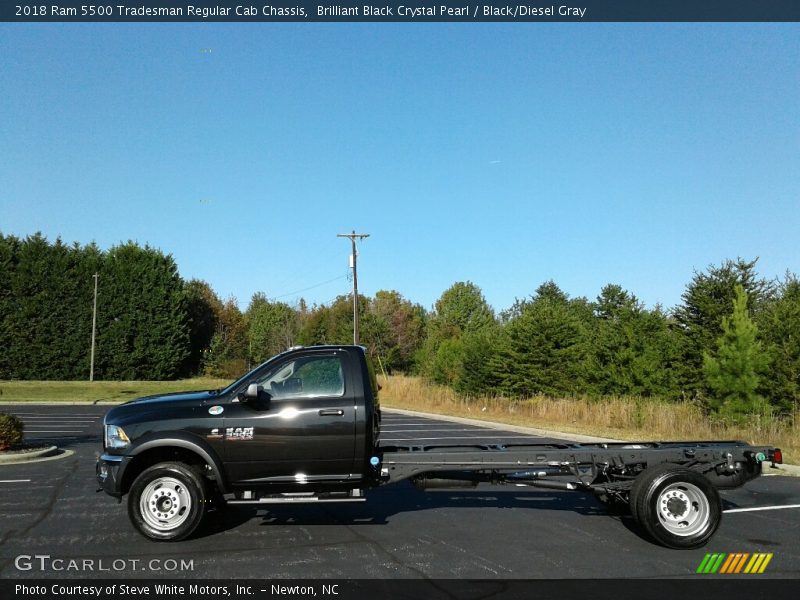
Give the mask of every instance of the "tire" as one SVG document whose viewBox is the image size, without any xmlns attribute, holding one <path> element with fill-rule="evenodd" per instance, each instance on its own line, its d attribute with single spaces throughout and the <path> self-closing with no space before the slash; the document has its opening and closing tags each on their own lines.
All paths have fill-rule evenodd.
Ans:
<svg viewBox="0 0 800 600">
<path fill-rule="evenodd" d="M 177 541 L 187 538 L 199 527 L 205 516 L 209 495 L 200 473 L 196 470 L 182 463 L 166 462 L 154 465 L 143 471 L 135 480 L 131 487 L 128 499 L 128 513 L 133 526 L 146 538 L 156 541 Z"/>
<path fill-rule="evenodd" d="M 673 549 L 692 549 L 704 546 L 715 533 L 721 521 L 721 505 L 717 489 L 701 474 L 673 463 L 665 463 L 648 468 L 637 478 L 631 492 L 631 504 L 632 514 L 641 528 L 657 543 Z"/>
<path fill-rule="evenodd" d="M 638 523 L 637 504 L 637 500 L 640 495 L 647 478 L 643 476 L 647 473 L 661 472 L 667 470 L 672 470 L 680 466 L 673 463 L 660 463 L 643 470 L 635 480 L 630 492 L 629 499 L 630 513 Z"/>
</svg>

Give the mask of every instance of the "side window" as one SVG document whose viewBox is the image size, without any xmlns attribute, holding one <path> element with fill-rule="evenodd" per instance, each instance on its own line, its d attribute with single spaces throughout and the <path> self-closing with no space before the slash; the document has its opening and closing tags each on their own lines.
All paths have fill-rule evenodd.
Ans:
<svg viewBox="0 0 800 600">
<path fill-rule="evenodd" d="M 301 357 L 282 364 L 262 377 L 258 382 L 273 398 L 309 398 L 325 396 L 343 396 L 345 388 L 342 362 L 339 356 L 311 356 Z"/>
</svg>

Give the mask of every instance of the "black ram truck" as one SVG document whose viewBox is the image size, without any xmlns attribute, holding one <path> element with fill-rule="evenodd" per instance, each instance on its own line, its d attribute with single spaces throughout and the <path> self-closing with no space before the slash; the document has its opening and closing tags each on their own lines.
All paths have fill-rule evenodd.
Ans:
<svg viewBox="0 0 800 600">
<path fill-rule="evenodd" d="M 174 541 L 186 538 L 197 529 L 209 509 L 243 503 L 362 502 L 369 488 L 409 479 L 420 489 L 510 483 L 542 488 L 590 492 L 615 511 L 629 511 L 652 540 L 671 548 L 696 548 L 706 543 L 718 528 L 722 511 L 717 489 L 737 487 L 760 475 L 763 461 L 782 462 L 781 450 L 732 441 L 609 443 L 589 444 L 567 443 L 452 446 L 380 446 L 380 410 L 376 377 L 364 349 L 359 346 L 319 346 L 294 348 L 277 355 L 223 389 L 141 398 L 113 408 L 104 417 L 104 447 L 95 471 L 102 490 L 121 500 L 126 494 L 130 520 L 143 535 L 154 540 Z"/>
</svg>

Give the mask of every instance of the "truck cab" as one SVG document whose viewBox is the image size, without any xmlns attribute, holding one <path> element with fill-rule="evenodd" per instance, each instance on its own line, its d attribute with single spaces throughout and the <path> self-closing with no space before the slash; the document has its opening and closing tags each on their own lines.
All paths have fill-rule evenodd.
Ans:
<svg viewBox="0 0 800 600">
<path fill-rule="evenodd" d="M 157 486 L 149 491 L 148 505 L 161 507 L 180 505 L 185 513 L 193 501 L 187 490 L 199 481 L 199 491 L 218 496 L 228 495 L 232 501 L 270 494 L 304 494 L 312 487 L 316 492 L 350 492 L 361 489 L 371 473 L 370 461 L 378 442 L 380 415 L 374 371 L 362 346 L 329 346 L 296 347 L 277 355 L 223 389 L 141 398 L 111 409 L 104 418 L 104 451 L 97 464 L 97 479 L 104 491 L 119 498 L 130 492 L 141 492 L 136 484 L 144 473 L 162 463 L 182 466 L 190 474 L 170 472 L 153 479 Z M 172 511 L 157 510 L 151 527 L 171 526 Z M 157 504 L 163 493 L 171 497 L 170 503 Z"/>
</svg>

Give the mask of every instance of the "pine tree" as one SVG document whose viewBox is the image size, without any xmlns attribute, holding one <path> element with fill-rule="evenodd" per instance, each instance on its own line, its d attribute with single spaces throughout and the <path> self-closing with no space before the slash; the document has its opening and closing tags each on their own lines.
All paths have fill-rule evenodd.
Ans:
<svg viewBox="0 0 800 600">
<path fill-rule="evenodd" d="M 767 302 L 775 295 L 774 283 L 759 277 L 755 269 L 758 258 L 750 261 L 739 258 L 735 261 L 726 259 L 720 266 L 710 265 L 706 272 L 695 272 L 682 297 L 683 303 L 674 309 L 674 317 L 681 331 L 682 358 L 679 376 L 684 391 L 692 394 L 702 393 L 705 383 L 703 368 L 703 354 L 714 349 L 715 342 L 721 334 L 722 316 L 729 314 L 731 303 L 734 299 L 736 285 L 741 285 L 747 294 L 752 314 L 759 315 Z"/>
<path fill-rule="evenodd" d="M 513 395 L 524 396 L 543 394 L 556 397 L 585 392 L 586 360 L 589 340 L 588 329 L 591 318 L 591 310 L 584 299 L 570 299 L 551 281 L 538 288 L 536 294 L 531 300 L 518 301 L 510 313 L 510 320 L 506 323 L 496 356 L 491 358 L 494 376 L 500 380 L 502 390 Z"/>
<path fill-rule="evenodd" d="M 674 374 L 674 366 L 678 359 L 675 333 L 669 326 L 669 319 L 658 306 L 653 310 L 646 309 L 635 296 L 616 285 L 608 285 L 603 288 L 594 305 L 595 320 L 589 362 L 588 375 L 592 393 L 675 397 L 679 395 Z"/>
<path fill-rule="evenodd" d="M 711 408 L 726 416 L 737 419 L 749 414 L 764 413 L 769 409 L 764 398 L 758 394 L 759 379 L 768 366 L 769 358 L 757 338 L 757 328 L 749 316 L 747 308 L 748 297 L 742 285 L 736 285 L 732 315 L 722 318 L 722 334 L 717 341 L 716 357 L 706 352 L 704 358 L 704 371 L 712 395 L 709 403 Z"/>
<path fill-rule="evenodd" d="M 771 358 L 770 377 L 762 382 L 765 393 L 768 397 L 772 406 L 784 413 L 789 413 L 800 405 L 800 280 L 792 274 L 787 274 L 786 280 L 781 284 L 779 297 L 769 304 L 758 323 L 760 333 Z"/>
<path fill-rule="evenodd" d="M 466 333 L 461 339 L 462 347 L 461 367 L 456 379 L 455 386 L 456 390 L 467 395 L 496 394 L 502 382 L 495 369 L 493 362 L 504 340 L 503 335 L 503 329 L 498 325 L 494 325 L 475 332 Z"/>
</svg>

